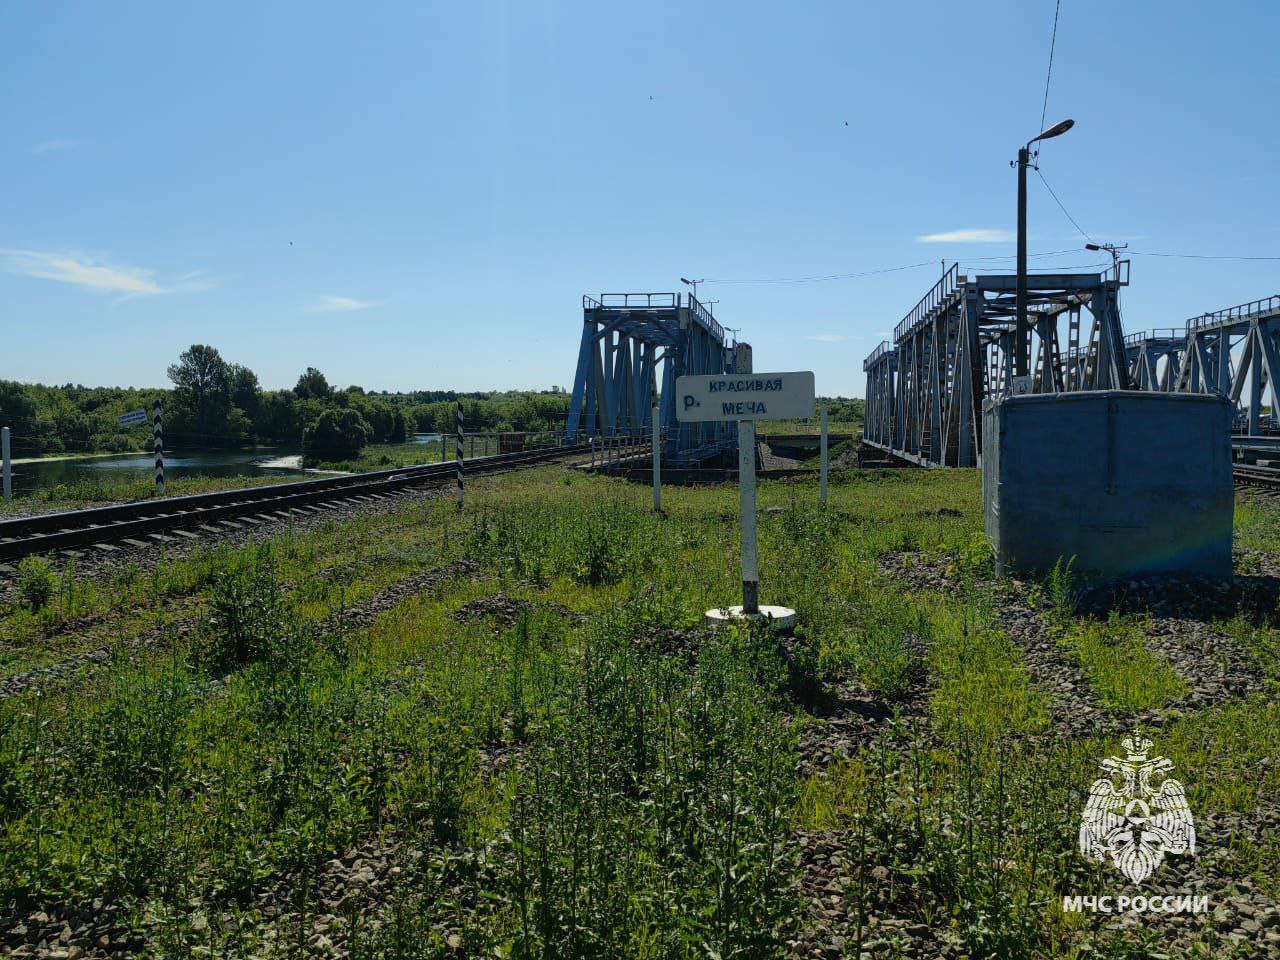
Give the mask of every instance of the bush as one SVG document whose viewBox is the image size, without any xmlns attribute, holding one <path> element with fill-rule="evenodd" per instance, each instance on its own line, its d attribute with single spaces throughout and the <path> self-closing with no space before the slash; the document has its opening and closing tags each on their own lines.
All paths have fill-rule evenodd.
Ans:
<svg viewBox="0 0 1280 960">
<path fill-rule="evenodd" d="M 323 461 L 337 461 L 354 459 L 359 456 L 363 446 L 372 440 L 372 430 L 362 416 L 352 408 L 326 410 L 304 430 L 303 437 L 304 462 L 311 464 Z"/>
<path fill-rule="evenodd" d="M 38 611 L 44 607 L 52 597 L 57 585 L 51 562 L 46 557 L 30 556 L 22 560 L 19 565 L 18 586 L 18 595 L 21 603 L 25 604 L 33 611 Z"/>
<path fill-rule="evenodd" d="M 214 580 L 211 600 L 212 614 L 206 626 L 200 651 L 202 658 L 216 668 L 229 668 L 261 660 L 276 660 L 286 653 L 292 631 L 274 560 L 269 549 L 261 547 L 245 561 L 220 572 Z"/>
</svg>

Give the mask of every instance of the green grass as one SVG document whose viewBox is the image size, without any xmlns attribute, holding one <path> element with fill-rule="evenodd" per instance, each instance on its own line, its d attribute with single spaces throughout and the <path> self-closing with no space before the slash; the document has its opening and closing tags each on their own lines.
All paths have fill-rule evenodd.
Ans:
<svg viewBox="0 0 1280 960">
<path fill-rule="evenodd" d="M 767 635 L 706 630 L 702 612 L 738 599 L 736 487 L 667 488 L 663 515 L 652 514 L 647 486 L 552 467 L 473 481 L 463 515 L 443 499 L 304 530 L 283 528 L 267 544 L 243 550 L 209 549 L 100 580 L 33 562 L 0 614 L 0 661 L 6 674 L 102 645 L 115 661 L 74 681 L 0 700 L 0 918 L 102 900 L 118 904 L 153 956 L 291 956 L 300 934 L 263 913 L 261 895 L 285 883 L 293 909 L 325 912 L 312 883 L 330 860 L 375 837 L 423 851 L 353 934 L 352 957 L 780 957 L 803 909 L 793 889 L 796 828 L 854 835 L 856 878 L 840 894 L 849 917 L 867 917 L 882 886 L 911 920 L 941 931 L 971 957 L 1079 956 L 1082 943 L 1113 956 L 1143 956 L 1143 940 L 1095 937 L 1046 906 L 1064 891 L 1106 880 L 1073 849 L 1080 808 L 1100 759 L 1120 746 L 1095 736 L 1070 743 L 1054 736 L 1048 701 L 994 614 L 974 471 L 837 472 L 823 512 L 813 478 L 760 484 L 761 599 L 797 607 L 801 623 L 786 650 Z M 1148 733 L 1184 776 L 1195 812 L 1249 811 L 1279 788 L 1280 714 L 1272 697 L 1221 704 Z M 1182 681 L 1144 647 L 1140 619 L 1078 620 L 1064 601 L 1051 614 L 1067 655 L 1076 657 L 1102 701 L 1120 716 L 1176 699 Z M 797 776 L 798 737 L 822 707 L 823 682 L 857 683 L 889 705 L 919 694 L 928 679 L 921 731 L 888 722 L 842 763 Z M 331 617 L 418 573 L 466 559 L 477 567 L 403 599 L 365 626 L 325 628 Z M 879 570 L 876 557 L 900 549 L 949 556 L 965 592 L 915 591 Z M 1271 626 L 1241 619 L 1225 626 L 1266 663 L 1275 664 Z M 1257 881 L 1280 875 L 1280 848 L 1262 842 L 1239 860 Z M 519 604 L 514 618 L 464 616 L 477 600 Z M 1273 543 L 1269 514 L 1246 518 L 1252 543 Z"/>
<path fill-rule="evenodd" d="M 1166 660 L 1146 649 L 1144 624 L 1140 618 L 1119 616 L 1113 613 L 1107 621 L 1084 621 L 1067 625 L 1059 640 L 1077 661 L 1094 688 L 1103 707 L 1116 712 L 1131 713 L 1164 705 L 1184 695 L 1186 691 L 1186 683 Z"/>
</svg>

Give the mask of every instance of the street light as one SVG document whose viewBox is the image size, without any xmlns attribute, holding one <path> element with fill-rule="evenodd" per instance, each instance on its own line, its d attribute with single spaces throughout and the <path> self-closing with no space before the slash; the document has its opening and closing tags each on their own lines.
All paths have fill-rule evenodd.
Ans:
<svg viewBox="0 0 1280 960">
<path fill-rule="evenodd" d="M 705 278 L 703 279 L 692 280 L 682 277 L 680 277 L 681 282 L 692 287 L 693 293 L 693 297 L 696 301 L 697 285 L 700 283 L 705 282 Z"/>
<path fill-rule="evenodd" d="M 1016 163 L 1018 170 L 1017 237 L 1016 315 L 1015 340 L 1015 373 L 1020 376 L 1027 376 L 1029 361 L 1029 331 L 1027 327 L 1027 210 L 1026 171 L 1030 161 L 1030 144 L 1059 136 L 1073 127 L 1073 119 L 1065 119 L 1044 130 L 1019 150 Z"/>
<path fill-rule="evenodd" d="M 1127 249 L 1128 243 L 1118 244 L 1107 243 L 1099 244 L 1090 242 L 1085 245 L 1085 250 L 1096 252 L 1105 251 L 1111 254 L 1113 265 L 1113 269 L 1116 273 L 1116 279 L 1118 279 L 1118 269 L 1119 251 Z"/>
</svg>

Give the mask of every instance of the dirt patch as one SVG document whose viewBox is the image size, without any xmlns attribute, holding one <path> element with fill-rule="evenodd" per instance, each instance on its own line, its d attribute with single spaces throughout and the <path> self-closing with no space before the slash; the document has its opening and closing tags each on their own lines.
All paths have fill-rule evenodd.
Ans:
<svg viewBox="0 0 1280 960">
<path fill-rule="evenodd" d="M 904 886 L 894 884 L 893 874 L 886 866 L 859 862 L 859 841 L 855 830 L 835 831 L 797 832 L 799 878 L 797 887 L 807 906 L 802 928 L 788 942 L 789 956 L 806 960 L 832 960 L 858 956 L 859 915 L 858 900 L 862 898 L 861 941 L 862 957 L 959 958 L 961 950 L 937 937 L 934 929 L 920 920 Z"/>
<path fill-rule="evenodd" d="M 522 613 L 539 609 L 550 611 L 556 615 L 571 620 L 581 619 L 578 615 L 563 605 L 552 601 L 530 600 L 498 593 L 468 602 L 453 613 L 453 620 L 460 622 L 469 622 L 482 619 L 491 621 L 496 629 L 505 629 L 514 626 L 518 621 Z"/>
<path fill-rule="evenodd" d="M 927 651 L 921 638 L 912 634 L 907 641 L 913 655 L 908 687 L 900 696 L 891 697 L 869 688 L 855 676 L 849 674 L 825 680 L 806 713 L 800 734 L 798 772 L 805 777 L 852 756 L 870 742 L 893 721 L 897 721 L 916 738 L 928 737 L 929 706 L 934 685 L 925 668 Z"/>
</svg>

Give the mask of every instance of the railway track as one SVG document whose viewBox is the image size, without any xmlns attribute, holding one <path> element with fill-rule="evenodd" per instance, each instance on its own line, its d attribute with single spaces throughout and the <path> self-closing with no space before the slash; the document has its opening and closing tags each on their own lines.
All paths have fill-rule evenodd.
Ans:
<svg viewBox="0 0 1280 960">
<path fill-rule="evenodd" d="M 168 532 L 201 529 L 214 534 L 226 532 L 213 524 L 244 519 L 253 522 L 273 522 L 288 518 L 292 510 L 328 504 L 371 502 L 404 488 L 451 483 L 457 467 L 450 462 L 202 494 L 24 517 L 0 522 L 0 564 L 30 555 L 71 551 L 96 545 L 123 542 L 141 546 Z M 583 444 L 475 458 L 466 462 L 467 476 L 504 472 L 591 451 L 591 446 Z"/>
<path fill-rule="evenodd" d="M 1233 480 L 1237 486 L 1249 486 L 1272 489 L 1280 489 L 1280 468 L 1264 467 L 1236 463 L 1233 467 Z"/>
</svg>

